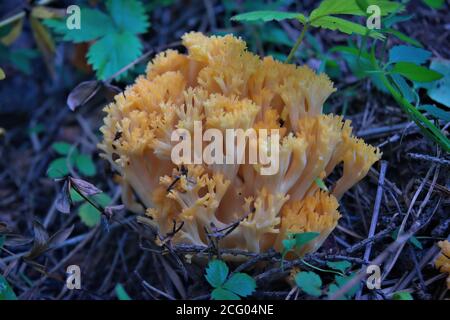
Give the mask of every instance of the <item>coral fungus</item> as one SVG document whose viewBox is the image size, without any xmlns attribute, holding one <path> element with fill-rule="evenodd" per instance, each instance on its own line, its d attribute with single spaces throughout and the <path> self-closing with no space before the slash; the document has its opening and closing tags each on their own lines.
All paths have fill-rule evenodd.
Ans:
<svg viewBox="0 0 450 320">
<path fill-rule="evenodd" d="M 450 289 L 450 242 L 447 240 L 443 241 L 438 241 L 438 245 L 441 249 L 441 251 L 439 255 L 435 261 L 435 266 L 439 271 L 443 273 L 447 273 L 448 275 L 446 282 L 447 282 L 447 288 Z"/>
<path fill-rule="evenodd" d="M 336 226 L 339 219 L 338 201 L 346 191 L 363 178 L 371 167 L 381 156 L 380 151 L 352 135 L 350 121 L 345 121 L 339 116 L 323 114 L 323 103 L 335 90 L 332 83 L 325 74 L 316 75 L 309 67 L 277 62 L 271 57 L 260 58 L 246 50 L 245 42 L 231 35 L 207 37 L 200 33 L 193 32 L 183 35 L 183 43 L 189 53 L 183 54 L 171 49 L 157 55 L 148 66 L 146 75 L 138 78 L 134 84 L 115 97 L 115 102 L 105 108 L 107 115 L 101 129 L 104 138 L 100 146 L 103 155 L 120 174 L 123 187 L 123 201 L 133 211 L 144 212 L 151 217 L 162 235 L 170 233 L 175 222 L 183 227 L 173 236 L 173 243 L 207 245 L 207 232 L 224 229 L 233 224 L 238 226 L 219 242 L 223 248 L 236 248 L 253 252 L 262 252 L 272 247 L 281 250 L 280 242 L 291 233 L 319 231 L 320 236 L 303 248 L 300 254 L 316 251 Z M 275 175 L 262 175 L 259 166 L 254 164 L 190 164 L 174 165 L 170 156 L 175 143 L 170 139 L 173 131 L 180 128 L 193 131 L 195 121 L 201 121 L 203 128 L 213 128 L 223 131 L 229 128 L 242 129 L 279 129 L 279 169 Z M 343 173 L 330 191 L 319 190 L 315 182 L 317 178 L 327 178 L 340 163 L 343 167 Z"/>
</svg>

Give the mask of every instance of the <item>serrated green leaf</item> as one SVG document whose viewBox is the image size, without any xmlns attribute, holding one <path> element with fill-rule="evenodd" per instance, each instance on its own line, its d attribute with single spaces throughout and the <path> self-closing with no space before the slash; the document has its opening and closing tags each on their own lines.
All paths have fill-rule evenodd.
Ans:
<svg viewBox="0 0 450 320">
<path fill-rule="evenodd" d="M 211 294 L 211 298 L 214 300 L 241 300 L 241 298 L 237 295 L 230 291 L 222 288 L 217 288 L 213 290 Z"/>
<path fill-rule="evenodd" d="M 412 296 L 409 292 L 397 292 L 393 294 L 393 300 L 414 300 Z"/>
<path fill-rule="evenodd" d="M 227 289 L 240 296 L 245 297 L 251 295 L 254 291 L 256 287 L 256 282 L 253 278 L 248 275 L 244 273 L 236 273 L 231 276 L 225 283 L 223 286 L 224 289 Z"/>
<path fill-rule="evenodd" d="M 320 277 L 320 276 L 313 272 L 298 272 L 295 277 L 295 281 L 298 287 L 302 290 L 309 295 L 316 297 L 318 297 L 321 295 L 321 291 L 322 281 Z"/>
<path fill-rule="evenodd" d="M 313 10 L 310 16 L 311 20 L 316 19 L 314 18 L 330 15 L 336 15 L 340 14 L 347 15 L 366 16 L 367 12 L 362 9 L 362 4 L 354 0 L 323 0 L 317 8 Z M 381 0 L 367 0 L 367 5 L 376 5 L 380 7 L 381 15 L 384 16 L 390 13 L 400 10 L 403 6 L 401 4 L 393 1 Z"/>
<path fill-rule="evenodd" d="M 295 246 L 297 249 L 301 249 L 300 248 L 308 243 L 313 240 L 321 234 L 317 232 L 305 232 L 303 233 L 297 233 L 293 235 L 296 242 Z"/>
<path fill-rule="evenodd" d="M 67 159 L 65 158 L 57 158 L 50 163 L 47 171 L 47 175 L 48 177 L 53 179 L 57 178 L 61 178 L 69 174 L 69 170 L 67 164 Z"/>
<path fill-rule="evenodd" d="M 75 165 L 82 175 L 90 177 L 90 176 L 94 176 L 96 173 L 96 169 L 95 165 L 92 160 L 92 158 L 88 155 L 84 154 L 80 154 L 75 157 Z"/>
<path fill-rule="evenodd" d="M 424 63 L 430 58 L 432 54 L 430 51 L 415 47 L 404 45 L 393 46 L 389 51 L 389 63 L 404 62 L 409 62 L 414 63 L 419 65 Z"/>
<path fill-rule="evenodd" d="M 68 143 L 64 142 L 56 142 L 52 144 L 52 149 L 61 155 L 68 155 L 72 147 L 72 145 Z"/>
<path fill-rule="evenodd" d="M 371 30 L 369 30 L 364 26 L 354 22 L 340 18 L 332 16 L 324 16 L 319 18 L 318 18 L 311 22 L 311 25 L 315 27 L 319 27 L 332 30 L 338 30 L 344 33 L 349 34 L 353 34 L 353 33 L 361 35 L 366 35 L 367 32 L 369 32 L 369 36 L 378 39 L 384 39 L 384 37 L 381 33 Z"/>
<path fill-rule="evenodd" d="M 128 300 L 132 300 L 131 298 L 126 291 L 122 284 L 118 283 L 115 287 L 115 292 L 118 299 L 119 300 L 127 301 Z"/>
<path fill-rule="evenodd" d="M 331 269 L 338 270 L 344 273 L 347 269 L 351 267 L 351 263 L 345 260 L 341 261 L 332 262 L 334 261 L 328 261 L 326 262 L 327 266 L 331 268 Z"/>
<path fill-rule="evenodd" d="M 297 19 L 303 23 L 307 20 L 303 14 L 290 12 L 274 11 L 266 10 L 268 11 L 257 11 L 249 12 L 237 15 L 231 18 L 231 20 L 244 22 L 253 21 L 261 21 L 266 22 L 274 20 L 276 21 L 280 21 L 288 19 Z"/>
<path fill-rule="evenodd" d="M 7 300 L 17 300 L 17 297 L 13 290 L 6 279 L 3 275 L 0 275 L 0 301 Z"/>
<path fill-rule="evenodd" d="M 213 260 L 208 263 L 206 270 L 206 272 L 205 277 L 209 283 L 209 284 L 215 288 L 217 288 L 223 285 L 228 275 L 229 271 L 229 269 L 227 265 L 223 261 L 219 260 Z"/>
<path fill-rule="evenodd" d="M 138 34 L 146 32 L 149 26 L 148 18 L 146 14 L 145 9 L 141 2 L 136 0 L 109 0 L 106 2 L 106 6 L 116 26 L 120 32 L 128 32 Z"/>
<path fill-rule="evenodd" d="M 444 120 L 446 122 L 450 122 L 450 111 L 446 111 L 433 105 L 428 104 L 426 105 L 422 105 L 418 106 L 419 111 L 420 110 L 423 110 L 430 114 L 432 116 L 438 119 Z"/>
<path fill-rule="evenodd" d="M 422 1 L 430 7 L 434 9 L 440 9 L 442 8 L 444 3 L 445 3 L 445 0 L 424 0 Z"/>
<path fill-rule="evenodd" d="M 93 227 L 100 223 L 101 219 L 101 215 L 96 208 L 89 203 L 85 202 L 80 206 L 78 210 L 78 214 L 81 219 L 83 223 L 89 227 Z"/>
<path fill-rule="evenodd" d="M 2 68 L 0 68 L 0 80 L 4 80 L 6 77 L 6 75 Z"/>
<path fill-rule="evenodd" d="M 142 45 L 138 38 L 135 34 L 128 32 L 122 32 L 120 33 L 112 33 L 107 35 L 99 40 L 90 47 L 87 55 L 88 61 L 93 67 L 96 72 L 98 79 L 105 80 L 135 60 L 141 55 Z M 120 76 L 124 77 L 125 73 Z"/>
<path fill-rule="evenodd" d="M 441 79 L 443 75 L 435 71 L 419 65 L 413 63 L 407 62 L 399 62 L 394 65 L 391 71 L 392 73 L 396 73 L 401 75 L 412 81 L 423 82 L 429 82 Z"/>
<path fill-rule="evenodd" d="M 81 20 L 80 29 L 68 29 L 66 23 L 66 19 L 49 19 L 43 20 L 45 25 L 51 28 L 54 32 L 63 36 L 63 40 L 78 43 L 91 41 L 115 32 L 115 28 L 113 20 L 109 16 L 98 10 L 87 8 L 81 8 Z"/>
</svg>

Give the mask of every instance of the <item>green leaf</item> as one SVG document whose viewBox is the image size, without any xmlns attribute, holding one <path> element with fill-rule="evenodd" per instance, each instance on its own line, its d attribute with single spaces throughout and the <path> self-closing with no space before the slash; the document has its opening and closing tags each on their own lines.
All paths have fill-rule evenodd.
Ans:
<svg viewBox="0 0 450 320">
<path fill-rule="evenodd" d="M 209 262 L 208 267 L 207 266 L 205 277 L 211 286 L 215 288 L 219 287 L 223 285 L 227 277 L 229 272 L 229 268 L 228 267 L 223 261 L 219 260 L 216 259 Z"/>
<path fill-rule="evenodd" d="M 69 192 L 70 193 L 70 197 L 73 203 L 74 202 L 79 202 L 84 201 L 84 198 L 77 192 L 73 189 L 71 188 Z"/>
<path fill-rule="evenodd" d="M 295 277 L 295 281 L 298 287 L 306 293 L 310 295 L 315 297 L 319 297 L 321 295 L 321 291 L 322 281 L 320 277 L 320 276 L 313 272 L 298 272 Z"/>
<path fill-rule="evenodd" d="M 355 274 L 352 274 L 348 276 L 340 276 L 336 275 L 335 278 L 336 283 L 339 288 L 340 288 L 344 287 L 347 283 L 353 279 L 354 275 Z M 356 285 L 351 288 L 346 292 L 345 293 L 345 297 L 348 299 L 352 298 L 357 292 L 358 291 L 360 287 L 360 283 L 357 283 Z"/>
<path fill-rule="evenodd" d="M 78 214 L 81 219 L 82 222 L 89 227 L 93 227 L 100 223 L 101 219 L 101 215 L 96 208 L 89 203 L 85 202 L 80 206 L 78 210 Z"/>
<path fill-rule="evenodd" d="M 17 300 L 17 296 L 16 295 L 4 276 L 0 274 L 0 301 L 5 300 Z"/>
<path fill-rule="evenodd" d="M 422 250 L 423 248 L 422 244 L 420 242 L 415 236 L 411 236 L 408 240 L 411 244 L 417 247 L 417 248 Z M 397 228 L 392 232 L 391 237 L 395 240 L 397 239 L 398 235 L 398 233 L 399 229 Z"/>
<path fill-rule="evenodd" d="M 282 240 L 282 242 L 283 246 L 286 251 L 289 251 L 293 249 L 296 243 L 296 240 L 294 239 L 286 239 Z"/>
<path fill-rule="evenodd" d="M 104 193 L 99 193 L 101 194 L 97 194 L 91 197 L 94 201 L 102 207 L 104 208 L 112 203 L 112 199 L 111 198 L 108 194 Z"/>
<path fill-rule="evenodd" d="M 442 109 L 435 106 L 436 105 L 425 104 L 427 105 L 422 105 L 418 106 L 419 111 L 420 110 L 423 110 L 430 114 L 432 116 L 438 119 L 444 120 L 446 122 L 450 122 L 450 111 L 446 111 Z"/>
<path fill-rule="evenodd" d="M 328 189 L 325 184 L 325 182 L 320 178 L 318 177 L 314 180 L 315 182 L 319 188 L 325 191 L 328 191 Z"/>
<path fill-rule="evenodd" d="M 28 75 L 31 74 L 32 69 L 31 62 L 33 59 L 39 56 L 39 52 L 35 50 L 29 49 L 17 49 L 10 52 L 9 58 L 12 64 L 19 70 Z"/>
<path fill-rule="evenodd" d="M 415 39 L 412 38 L 397 30 L 390 28 L 386 29 L 384 29 L 383 32 L 386 33 L 391 34 L 406 43 L 419 47 L 423 47 L 421 43 Z"/>
<path fill-rule="evenodd" d="M 5 73 L 1 67 L 0 69 L 0 80 L 4 80 L 6 77 Z"/>
<path fill-rule="evenodd" d="M 261 21 L 266 22 L 274 20 L 276 21 L 280 21 L 288 19 L 297 19 L 303 23 L 307 20 L 304 15 L 300 13 L 287 12 L 277 11 L 272 11 L 266 10 L 268 11 L 257 11 L 249 12 L 237 15 L 232 17 L 231 20 L 238 21 L 246 22 L 253 21 Z"/>
<path fill-rule="evenodd" d="M 132 300 L 131 298 L 126 291 L 122 284 L 118 283 L 115 287 L 115 292 L 118 299 L 119 300 Z"/>
<path fill-rule="evenodd" d="M 88 61 L 96 71 L 98 79 L 105 80 L 135 60 L 141 55 L 142 45 L 138 38 L 134 33 L 126 32 L 115 33 L 111 33 L 105 36 L 92 45 L 87 53 Z M 120 76 L 124 77 L 125 73 Z"/>
<path fill-rule="evenodd" d="M 214 300 L 241 300 L 241 298 L 237 295 L 230 291 L 219 287 L 219 288 L 214 289 L 211 294 L 211 298 Z"/>
<path fill-rule="evenodd" d="M 335 284 L 330 284 L 328 290 L 327 294 L 329 298 L 335 294 L 335 293 L 339 291 L 339 287 Z M 338 300 L 346 300 L 346 298 L 344 295 L 343 297 L 339 297 Z"/>
<path fill-rule="evenodd" d="M 444 77 L 436 82 L 432 83 L 427 93 L 429 97 L 435 101 L 444 105 L 447 107 L 450 107 L 450 60 L 438 59 L 433 59 L 430 66 L 430 69 L 434 70 L 444 75 Z"/>
<path fill-rule="evenodd" d="M 363 5 L 360 1 L 350 0 L 325 0 L 320 3 L 320 6 L 313 10 L 310 16 L 311 20 L 320 17 L 328 15 L 335 15 L 340 14 L 349 15 L 366 16 L 367 12 L 362 9 Z M 381 15 L 384 16 L 390 13 L 400 10 L 403 6 L 399 3 L 393 1 L 381 0 L 366 0 L 363 6 L 370 5 L 377 5 L 380 7 Z"/>
<path fill-rule="evenodd" d="M 47 171 L 47 175 L 48 177 L 53 179 L 57 178 L 61 178 L 69 174 L 69 170 L 67 166 L 67 159 L 65 158 L 57 158 L 50 163 Z"/>
<path fill-rule="evenodd" d="M 341 271 L 343 273 L 349 268 L 351 267 L 351 263 L 347 261 L 343 260 L 344 261 L 335 261 L 337 262 L 328 261 L 326 262 L 327 266 L 331 268 L 332 269 Z"/>
<path fill-rule="evenodd" d="M 89 155 L 82 154 L 75 156 L 75 164 L 80 173 L 87 177 L 94 176 L 96 173 L 96 168 L 94 163 Z"/>
<path fill-rule="evenodd" d="M 145 9 L 141 2 L 136 0 L 110 0 L 106 2 L 106 6 L 116 26 L 120 32 L 128 31 L 127 32 L 138 34 L 146 32 L 149 26 L 148 18 L 146 14 Z"/>
<path fill-rule="evenodd" d="M 424 0 L 422 1 L 430 7 L 434 9 L 441 9 L 443 6 L 445 2 L 445 0 Z"/>
<path fill-rule="evenodd" d="M 56 142 L 52 144 L 52 149 L 61 155 L 68 155 L 72 146 L 71 144 L 64 142 Z"/>
<path fill-rule="evenodd" d="M 92 205 L 87 201 L 80 206 L 78 210 L 78 214 L 81 219 L 83 223 L 89 227 L 93 227 L 100 223 L 101 219 L 101 213 Z M 103 208 L 111 204 L 112 200 L 106 193 L 100 193 L 89 198 L 93 200 L 93 202 L 99 205 Z"/>
<path fill-rule="evenodd" d="M 414 63 L 419 65 L 424 63 L 430 58 L 432 54 L 430 51 L 415 47 L 403 45 L 393 46 L 389 51 L 389 63 L 394 63 L 402 61 L 403 62 L 409 62 Z"/>
<path fill-rule="evenodd" d="M 281 45 L 291 47 L 293 44 L 292 40 L 291 40 L 287 34 L 283 29 L 276 26 L 267 24 L 268 27 L 263 29 L 265 30 L 260 34 L 261 40 L 267 43 L 269 43 L 277 45 Z"/>
<path fill-rule="evenodd" d="M 254 291 L 256 287 L 256 282 L 253 278 L 248 275 L 244 273 L 236 273 L 231 276 L 225 283 L 223 286 L 224 289 L 227 289 L 240 296 L 245 297 L 251 295 Z"/>
<path fill-rule="evenodd" d="M 306 232 L 304 233 L 298 233 L 294 234 L 294 237 L 296 241 L 296 243 L 295 247 L 298 249 L 300 248 L 314 239 L 320 235 L 320 233 L 316 232 Z"/>
<path fill-rule="evenodd" d="M 416 95 L 414 91 L 409 85 L 407 82 L 401 75 L 397 74 L 391 74 L 392 78 L 395 83 L 400 91 L 403 97 L 410 103 L 416 100 Z"/>
<path fill-rule="evenodd" d="M 412 296 L 409 292 L 397 292 L 393 294 L 393 300 L 414 300 Z"/>
<path fill-rule="evenodd" d="M 370 36 L 377 39 L 384 39 L 384 37 L 381 33 L 368 29 L 364 26 L 354 22 L 340 18 L 331 16 L 324 16 L 319 18 L 318 18 L 311 22 L 311 25 L 315 27 L 319 27 L 332 30 L 338 30 L 344 33 L 349 34 L 353 34 L 353 33 L 361 35 L 365 35 L 368 31 Z"/>
<path fill-rule="evenodd" d="M 52 29 L 55 33 L 63 35 L 63 40 L 78 43 L 91 41 L 115 32 L 114 22 L 109 16 L 98 10 L 87 8 L 81 8 L 81 22 L 80 29 L 68 29 L 66 23 L 66 19 L 48 19 L 44 20 L 44 24 Z"/>
<path fill-rule="evenodd" d="M 401 75 L 412 81 L 423 82 L 429 82 L 441 79 L 443 75 L 435 71 L 429 69 L 425 67 L 417 65 L 413 63 L 407 62 L 399 62 L 394 65 L 391 71 L 392 73 L 396 73 Z"/>
</svg>

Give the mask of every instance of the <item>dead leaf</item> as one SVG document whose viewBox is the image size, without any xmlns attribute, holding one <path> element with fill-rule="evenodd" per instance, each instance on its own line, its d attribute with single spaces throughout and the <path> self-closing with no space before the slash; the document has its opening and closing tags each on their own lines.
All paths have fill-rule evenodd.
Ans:
<svg viewBox="0 0 450 320">
<path fill-rule="evenodd" d="M 22 31 L 23 27 L 23 17 L 19 19 L 13 22 L 12 21 L 12 26 L 8 33 L 0 39 L 0 43 L 6 46 L 10 46 L 20 35 Z"/>
<path fill-rule="evenodd" d="M 47 28 L 35 17 L 31 16 L 30 21 L 31 28 L 37 45 L 43 56 L 47 67 L 51 75 L 54 77 L 55 73 L 53 64 L 53 60 L 55 52 L 55 45 L 51 35 Z"/>
<path fill-rule="evenodd" d="M 68 228 L 61 230 L 57 231 L 56 233 L 52 235 L 48 241 L 48 247 L 50 248 L 54 248 L 61 244 L 69 237 L 72 232 L 74 228 L 74 225 L 73 225 Z"/>
<path fill-rule="evenodd" d="M 71 209 L 71 200 L 69 190 L 69 185 L 68 180 L 66 180 L 63 185 L 63 186 L 56 199 L 55 204 L 56 209 L 60 212 L 65 214 L 69 214 Z"/>
<path fill-rule="evenodd" d="M 33 8 L 31 12 L 31 16 L 32 16 L 39 19 L 48 19 L 61 18 L 65 16 L 65 11 L 60 9 L 56 9 L 43 6 L 37 6 Z"/>
<path fill-rule="evenodd" d="M 97 194 L 102 193 L 102 190 L 101 190 L 94 185 L 84 180 L 76 178 L 70 177 L 69 176 L 70 186 L 74 185 L 73 186 L 77 189 L 76 190 L 80 192 L 85 196 L 91 196 Z"/>
<path fill-rule="evenodd" d="M 94 80 L 83 82 L 73 89 L 69 95 L 67 100 L 67 104 L 71 111 L 75 111 L 78 107 L 85 106 L 94 106 L 103 103 L 112 101 L 115 95 L 121 92 L 121 89 L 111 84 L 100 81 Z"/>
<path fill-rule="evenodd" d="M 69 95 L 67 100 L 67 104 L 70 110 L 75 111 L 77 108 L 86 104 L 95 96 L 102 87 L 102 81 L 90 80 L 92 81 L 86 81 L 81 83 L 71 91 Z"/>
<path fill-rule="evenodd" d="M 31 260 L 39 256 L 47 250 L 48 248 L 49 235 L 43 225 L 39 222 L 35 220 L 33 223 L 34 231 L 34 236 L 33 245 L 29 253 L 28 253 L 23 257 L 26 259 Z"/>
</svg>

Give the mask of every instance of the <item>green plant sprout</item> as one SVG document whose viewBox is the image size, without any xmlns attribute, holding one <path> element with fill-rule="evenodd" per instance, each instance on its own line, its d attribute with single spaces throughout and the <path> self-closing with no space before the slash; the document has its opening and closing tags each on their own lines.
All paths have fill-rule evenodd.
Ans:
<svg viewBox="0 0 450 320">
<path fill-rule="evenodd" d="M 54 32 L 63 36 L 63 40 L 75 43 L 79 43 L 95 41 L 90 47 L 87 54 L 88 61 L 93 67 L 99 80 L 105 80 L 116 75 L 120 70 L 138 58 L 142 53 L 143 47 L 138 35 L 146 32 L 150 24 L 143 4 L 137 0 L 109 0 L 105 3 L 107 11 L 106 13 L 100 10 L 82 7 L 81 12 L 82 21 L 80 29 L 69 29 L 67 28 L 65 19 L 48 19 L 44 20 L 44 24 L 52 29 Z M 118 74 L 118 78 L 126 77 L 126 72 Z"/>
<path fill-rule="evenodd" d="M 254 279 L 245 273 L 234 273 L 229 277 L 229 269 L 225 262 L 216 259 L 209 262 L 206 270 L 205 277 L 209 284 L 214 288 L 210 295 L 213 300 L 239 300 L 243 297 L 247 297 L 253 293 L 256 287 L 256 283 Z"/>
<path fill-rule="evenodd" d="M 80 153 L 76 147 L 68 143 L 64 142 L 56 142 L 52 144 L 52 148 L 60 157 L 52 161 L 49 165 L 47 172 L 48 177 L 53 179 L 57 178 L 61 178 L 69 174 L 70 170 L 69 165 L 75 167 L 82 176 L 89 177 L 95 176 L 97 172 L 95 165 L 90 155 Z"/>
</svg>

